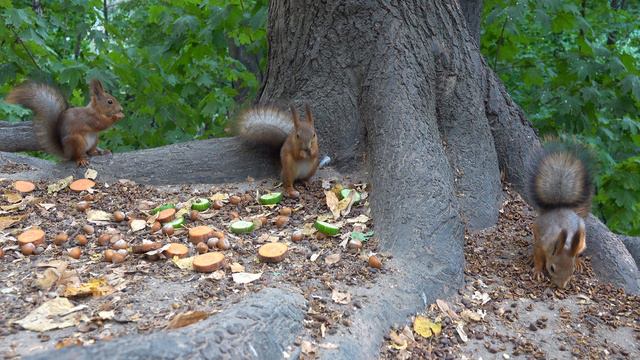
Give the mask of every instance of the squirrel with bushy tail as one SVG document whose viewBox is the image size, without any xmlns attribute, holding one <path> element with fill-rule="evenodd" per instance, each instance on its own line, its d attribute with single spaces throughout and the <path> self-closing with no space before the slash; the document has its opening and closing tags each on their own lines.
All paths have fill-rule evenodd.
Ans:
<svg viewBox="0 0 640 360">
<path fill-rule="evenodd" d="M 236 125 L 236 131 L 241 138 L 248 142 L 255 144 L 262 144 L 280 149 L 280 155 L 283 183 L 287 196 L 297 198 L 300 194 L 294 187 L 294 181 L 299 180 L 307 181 L 314 175 L 319 165 L 319 153 L 318 142 L 314 124 L 314 119 L 309 105 L 305 103 L 305 118 L 299 118 L 294 105 L 290 106 L 290 113 L 273 106 L 258 105 L 245 111 L 239 116 Z"/>
<path fill-rule="evenodd" d="M 579 256 L 586 249 L 586 231 L 585 220 L 589 213 L 594 190 L 593 181 L 593 159 L 588 149 L 572 141 L 563 143 L 554 139 L 547 139 L 546 143 L 536 155 L 529 176 L 528 198 L 537 210 L 538 215 L 532 226 L 534 240 L 533 255 L 534 277 L 539 281 L 543 279 L 543 270 L 547 271 L 552 282 L 559 288 L 565 288 L 576 270 L 580 271 L 583 266 Z"/>
<path fill-rule="evenodd" d="M 101 155 L 109 152 L 98 147 L 98 133 L 110 127 L 116 122 L 124 118 L 123 108 L 115 97 L 105 92 L 102 83 L 96 79 L 92 79 L 89 85 L 91 100 L 85 107 L 70 107 L 64 97 L 58 89 L 51 85 L 31 81 L 23 83 L 12 90 L 5 98 L 5 102 L 22 105 L 34 112 L 33 127 L 38 142 L 45 151 L 53 155 L 75 161 L 78 166 L 88 166 L 88 156 Z"/>
</svg>

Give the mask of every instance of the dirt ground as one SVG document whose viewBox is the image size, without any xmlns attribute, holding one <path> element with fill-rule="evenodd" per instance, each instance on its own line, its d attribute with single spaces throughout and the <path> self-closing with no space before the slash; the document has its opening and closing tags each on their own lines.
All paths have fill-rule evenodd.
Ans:
<svg viewBox="0 0 640 360">
<path fill-rule="evenodd" d="M 344 178 L 331 180 L 325 176 L 305 187 L 301 185 L 301 199 L 285 199 L 275 207 L 260 206 L 256 195 L 276 190 L 276 183 L 251 181 L 222 187 L 192 186 L 154 188 L 122 180 L 108 185 L 98 180 L 91 192 L 76 193 L 66 188 L 50 195 L 45 182 L 36 183 L 36 191 L 18 196 L 11 182 L 1 180 L 0 219 L 0 246 L 4 251 L 0 266 L 0 353 L 7 359 L 68 346 L 85 345 L 129 334 L 142 333 L 189 324 L 189 318 L 199 319 L 222 311 L 247 295 L 265 287 L 300 288 L 308 301 L 304 339 L 314 339 L 335 332 L 335 326 L 349 324 L 350 307 L 343 304 L 352 303 L 348 289 L 374 280 L 381 271 L 368 265 L 368 257 L 376 248 L 377 241 L 369 231 L 373 230 L 365 198 L 337 221 L 326 220 L 343 225 L 338 237 L 321 237 L 311 226 L 318 216 L 329 215 L 325 192 L 339 183 L 347 187 L 359 189 L 364 198 L 367 194 L 364 186 Z M 149 219 L 151 209 L 165 203 L 177 204 L 178 209 L 193 197 L 218 198 L 225 194 L 240 196 L 241 203 L 232 205 L 230 199 L 224 200 L 222 209 L 200 212 L 196 221 L 187 219 L 185 226 L 207 225 L 223 232 L 231 247 L 223 251 L 227 265 L 221 270 L 211 273 L 198 273 L 161 255 L 159 260 L 149 260 L 149 255 L 132 253 L 131 248 L 144 240 L 181 243 L 189 247 L 189 256 L 197 255 L 195 247 L 188 239 L 187 229 L 178 230 L 171 236 L 151 231 L 150 224 L 134 233 L 128 221 L 96 220 L 89 215 L 94 209 L 111 213 L 123 210 L 129 219 Z M 46 243 L 35 250 L 39 255 L 24 256 L 17 244 L 17 236 L 30 227 L 39 227 L 46 232 Z M 102 246 L 97 240 L 103 233 L 125 241 L 129 250 L 123 263 L 104 262 L 104 253 L 113 243 Z M 263 244 L 276 241 L 288 244 L 288 251 L 285 260 L 273 265 L 257 260 L 257 249 Z M 249 234 L 235 235 L 227 230 L 235 217 L 259 223 L 266 218 L 264 225 Z M 30 325 L 44 331 L 28 331 L 19 321 L 43 305 L 49 313 L 30 319 Z M 345 246 L 353 231 L 364 237 L 360 251 Z M 77 244 L 76 235 L 84 233 L 83 225 L 92 225 L 95 233 L 86 235 L 88 243 L 82 247 Z M 69 298 L 71 308 L 56 313 L 51 299 Z M 279 228 L 275 222 L 284 207 L 293 209 L 287 223 Z M 69 241 L 59 246 L 52 243 L 55 236 L 62 231 L 69 236 Z M 68 249 L 79 246 L 82 253 L 77 261 L 68 255 Z M 304 232 L 303 241 L 292 241 L 291 234 L 296 230 Z M 76 208 L 83 200 L 90 205 L 85 212 Z"/>
<path fill-rule="evenodd" d="M 640 297 L 625 294 L 622 290 L 598 282 L 592 272 L 588 257 L 584 273 L 575 275 L 568 287 L 562 290 L 553 287 L 549 281 L 539 282 L 532 279 L 532 269 L 528 262 L 531 252 L 532 233 L 528 229 L 536 213 L 516 194 L 505 187 L 505 199 L 498 224 L 492 228 L 466 235 L 465 252 L 465 285 L 457 296 L 432 305 L 393 331 L 381 349 L 381 359 L 506 359 L 513 358 L 538 359 L 640 359 Z M 413 331 L 416 316 L 421 316 L 441 326 L 441 333 L 426 338 Z"/>
<path fill-rule="evenodd" d="M 271 286 L 301 288 L 309 305 L 305 320 L 305 332 L 296 340 L 304 358 L 310 358 L 325 335 L 333 333 L 337 326 L 350 326 L 350 315 L 363 305 L 349 294 L 350 287 L 370 285 L 381 271 L 368 266 L 368 256 L 376 251 L 377 239 L 368 232 L 374 229 L 365 199 L 338 220 L 342 225 L 339 237 L 318 237 L 309 227 L 317 217 L 329 214 L 325 191 L 339 184 L 360 190 L 366 197 L 366 188 L 357 181 L 323 175 L 303 189 L 299 200 L 286 199 L 274 208 L 258 205 L 256 195 L 277 190 L 276 183 L 251 181 L 227 186 L 150 187 L 123 181 L 107 184 L 98 180 L 92 192 L 75 193 L 66 188 L 49 195 L 46 182 L 36 183 L 36 191 L 17 196 L 11 182 L 0 180 L 0 247 L 5 251 L 0 260 L 0 352 L 5 358 L 17 358 L 47 350 L 104 341 L 129 334 L 146 333 L 182 325 L 225 310 L 250 293 Z M 548 281 L 534 282 L 529 264 L 531 237 L 529 226 L 535 213 L 507 187 L 498 225 L 492 228 L 465 236 L 465 285 L 456 297 L 442 299 L 391 331 L 381 348 L 380 359 L 505 359 L 640 358 L 640 299 L 596 280 L 587 258 L 585 271 L 574 278 L 567 289 L 557 290 Z M 225 199 L 223 209 L 201 212 L 196 220 L 186 220 L 186 228 L 205 224 L 223 232 L 231 247 L 224 252 L 227 266 L 213 273 L 197 273 L 184 264 L 162 256 L 128 253 L 123 263 L 105 263 L 103 254 L 112 244 L 100 245 L 97 240 L 103 233 L 124 240 L 129 249 L 145 240 L 188 245 L 191 257 L 198 253 L 183 229 L 170 236 L 151 231 L 150 224 L 134 233 L 128 221 L 92 220 L 91 210 L 124 211 L 129 219 L 149 219 L 151 209 L 165 202 L 187 207 L 189 198 L 219 198 L 224 194 L 240 196 L 241 202 L 235 206 Z M 34 255 L 24 256 L 15 238 L 29 227 L 38 227 L 46 231 L 46 243 Z M 290 247 L 285 260 L 274 264 L 261 263 L 256 256 L 259 246 L 276 240 Z M 227 228 L 236 216 L 250 221 L 266 217 L 264 225 L 250 234 L 232 235 Z M 75 236 L 89 223 L 94 229 L 77 260 L 68 256 L 68 249 L 78 246 Z M 359 252 L 344 246 L 355 232 L 367 238 Z M 284 206 L 294 210 L 287 223 L 279 228 L 275 222 Z M 70 299 L 66 308 L 53 315 L 52 299 Z M 55 235 L 64 231 L 70 239 L 60 246 L 53 244 Z M 303 241 L 293 242 L 290 235 L 296 230 L 306 232 Z M 39 307 L 51 313 L 29 317 Z M 80 201 L 88 202 L 88 210 L 77 210 Z M 385 254 L 378 254 L 384 265 Z M 24 330 L 33 326 L 41 331 Z"/>
</svg>

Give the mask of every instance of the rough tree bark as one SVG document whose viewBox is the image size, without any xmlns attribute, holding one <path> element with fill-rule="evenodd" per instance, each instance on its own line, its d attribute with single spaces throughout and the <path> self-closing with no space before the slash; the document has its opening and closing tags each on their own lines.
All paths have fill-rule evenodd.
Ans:
<svg viewBox="0 0 640 360">
<path fill-rule="evenodd" d="M 40 150 L 41 148 L 33 134 L 33 130 L 30 122 L 25 122 L 11 123 L 3 121 L 0 121 L 0 151 L 9 152 L 27 151 Z"/>
<path fill-rule="evenodd" d="M 476 44 L 480 45 L 481 16 L 483 8 L 483 0 L 459 0 L 463 13 L 467 23 L 469 32 L 476 42 Z"/>
<path fill-rule="evenodd" d="M 454 1 L 348 1 L 272 0 L 269 11 L 269 64 L 259 102 L 280 100 L 312 104 L 322 149 L 330 154 L 339 168 L 348 169 L 364 163 L 372 186 L 370 202 L 383 250 L 393 254 L 393 259 L 385 264 L 388 272 L 379 276 L 375 286 L 349 290 L 364 306 L 352 315 L 352 327 L 339 329 L 325 340 L 339 345 L 338 350 L 323 350 L 320 357 L 330 359 L 374 359 L 383 337 L 393 323 L 400 323 L 427 304 L 454 291 L 463 283 L 463 228 L 478 229 L 493 225 L 497 218 L 501 195 L 500 173 L 520 191 L 524 189 L 528 159 L 540 144 L 530 124 L 482 58 L 475 41 L 468 31 L 460 4 Z M 193 155 L 177 166 L 167 166 L 167 176 L 160 179 L 150 178 L 137 170 L 142 160 L 151 156 L 158 159 L 183 145 L 115 155 L 113 163 L 97 163 L 103 176 L 122 176 L 148 182 L 192 182 L 177 171 L 192 162 L 212 164 L 221 159 L 214 151 L 224 151 L 225 167 L 237 162 L 234 158 L 256 156 L 243 154 L 242 150 L 226 151 L 226 146 L 237 143 L 234 138 L 186 144 Z M 632 292 L 638 291 L 638 269 L 619 239 L 596 220 L 589 221 L 589 249 L 597 249 L 592 263 L 599 274 Z M 163 354 L 166 345 L 155 337 L 146 355 Z M 256 176 L 252 168 L 233 172 L 233 176 Z M 102 347 L 130 345 L 136 339 Z M 92 350 L 80 350 L 87 357 Z M 109 167 L 118 163 L 116 172 Z"/>
</svg>

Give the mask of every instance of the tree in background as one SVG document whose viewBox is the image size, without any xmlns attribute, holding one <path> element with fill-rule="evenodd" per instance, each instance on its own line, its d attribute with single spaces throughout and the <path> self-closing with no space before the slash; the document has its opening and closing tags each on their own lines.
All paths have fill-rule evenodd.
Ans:
<svg viewBox="0 0 640 360">
<path fill-rule="evenodd" d="M 600 164 L 594 212 L 616 231 L 635 235 L 640 234 L 640 139 L 640 29 L 638 25 L 640 6 L 637 2 L 614 1 L 554 0 L 539 1 L 535 0 L 485 0 L 481 47 L 487 61 L 500 77 L 516 101 L 523 109 L 538 130 L 543 134 L 574 135 L 596 148 Z"/>
<path fill-rule="evenodd" d="M 224 136 L 227 117 L 246 101 L 253 99 L 262 79 L 261 69 L 265 67 L 267 0 L 223 0 L 165 2 L 138 0 L 122 2 L 91 0 L 55 2 L 0 1 L 0 42 L 3 50 L 0 54 L 0 95 L 6 94 L 11 87 L 27 78 L 51 81 L 60 86 L 73 105 L 84 105 L 88 98 L 86 84 L 89 78 L 97 77 L 122 101 L 127 117 L 103 137 L 107 147 L 120 151 L 157 146 L 194 139 Z M 15 119 L 26 115 L 26 111 L 0 102 L 0 119 Z"/>
</svg>

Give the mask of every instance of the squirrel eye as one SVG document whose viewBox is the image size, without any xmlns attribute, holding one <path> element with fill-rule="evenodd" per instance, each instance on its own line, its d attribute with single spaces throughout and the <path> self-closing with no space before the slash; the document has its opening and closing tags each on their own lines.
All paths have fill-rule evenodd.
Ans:
<svg viewBox="0 0 640 360">
<path fill-rule="evenodd" d="M 300 138 L 300 134 L 296 134 L 297 138 L 299 139 Z"/>
<path fill-rule="evenodd" d="M 112 99 L 108 99 L 107 103 L 108 101 L 108 104 L 113 104 L 113 100 Z"/>
<path fill-rule="evenodd" d="M 555 266 L 553 263 L 551 266 L 550 264 L 550 269 L 549 269 L 552 274 L 555 273 Z"/>
</svg>

